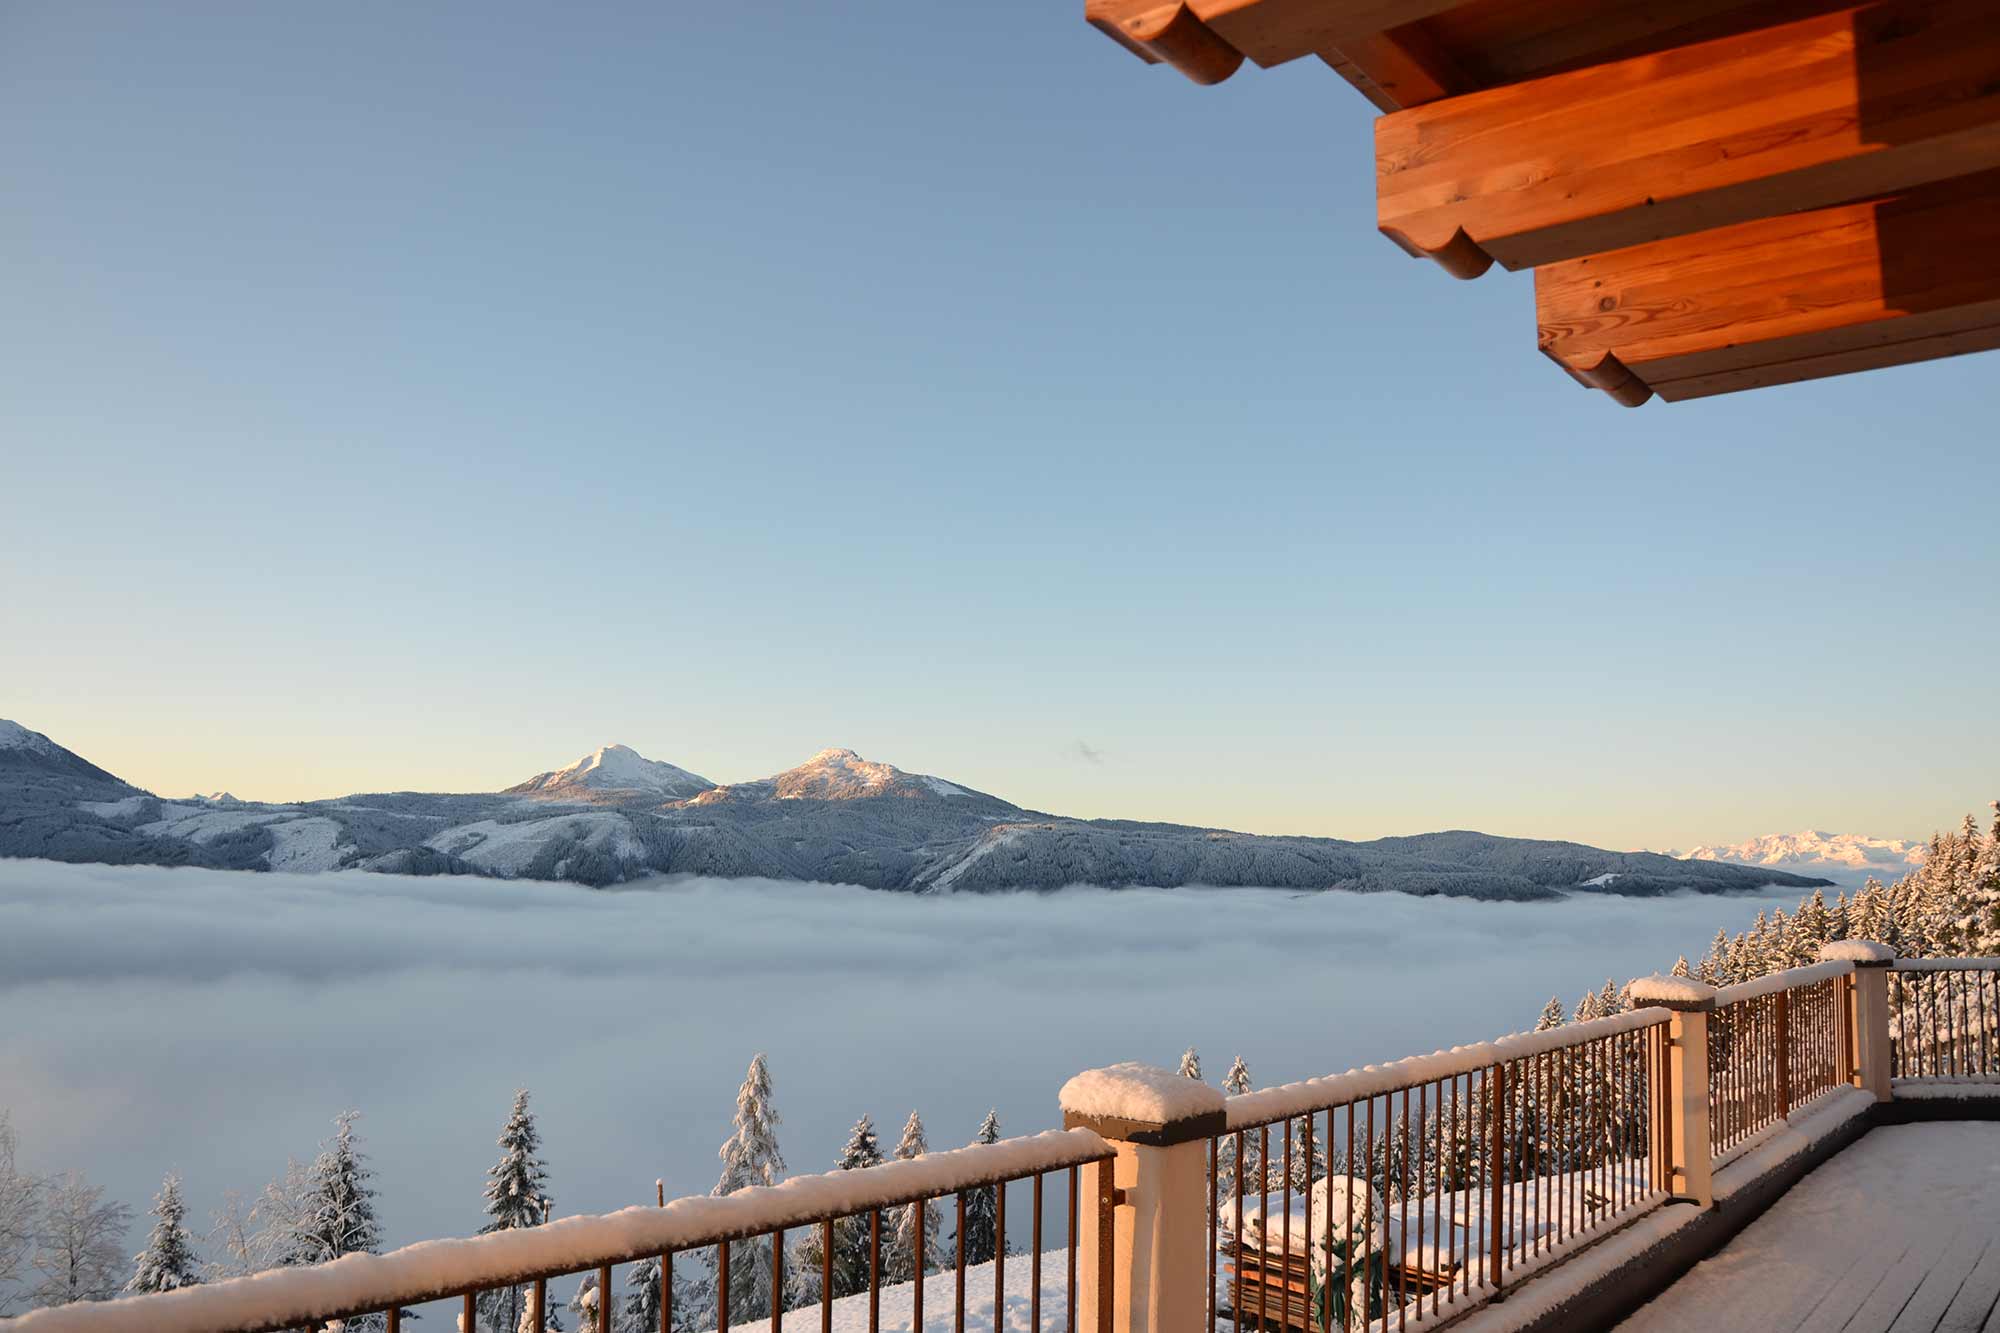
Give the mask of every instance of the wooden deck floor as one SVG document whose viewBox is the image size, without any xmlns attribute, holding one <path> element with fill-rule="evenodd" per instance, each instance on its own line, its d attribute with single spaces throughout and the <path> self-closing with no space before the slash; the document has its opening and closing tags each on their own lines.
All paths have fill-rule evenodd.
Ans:
<svg viewBox="0 0 2000 1333">
<path fill-rule="evenodd" d="M 2000 1123 L 1949 1122 L 1879 1128 L 1810 1175 L 1726 1247 L 1620 1326 L 1621 1333 L 1683 1333 L 1690 1329 L 1782 1333 L 2000 1333 Z"/>
</svg>

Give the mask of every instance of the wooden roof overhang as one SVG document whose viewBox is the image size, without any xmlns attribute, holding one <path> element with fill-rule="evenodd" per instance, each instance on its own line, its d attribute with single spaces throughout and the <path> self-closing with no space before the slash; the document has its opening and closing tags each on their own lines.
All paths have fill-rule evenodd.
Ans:
<svg viewBox="0 0 2000 1333">
<path fill-rule="evenodd" d="M 1209 85 L 1239 70 L 1316 56 L 1374 103 L 1378 227 L 1402 248 L 1466 279 L 1500 266 L 1535 270 L 1540 349 L 1578 380 L 1634 407 L 1655 394 L 1672 401 L 2000 347 L 2000 0 L 1264 0 L 1086 0 L 1087 20 L 1136 54 Z"/>
</svg>

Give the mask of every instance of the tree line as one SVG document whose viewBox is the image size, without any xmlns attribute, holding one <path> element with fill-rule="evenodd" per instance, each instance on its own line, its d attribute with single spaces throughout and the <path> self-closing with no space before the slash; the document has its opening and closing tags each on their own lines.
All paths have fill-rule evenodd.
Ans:
<svg viewBox="0 0 2000 1333">
<path fill-rule="evenodd" d="M 272 1269 L 323 1263 L 351 1253 L 381 1253 L 383 1233 L 373 1175 L 356 1129 L 358 1111 L 337 1116 L 334 1134 L 308 1163 L 295 1160 L 252 1201 L 230 1191 L 214 1214 L 204 1240 L 214 1258 L 204 1260 L 189 1223 L 179 1175 L 167 1174 L 150 1211 L 155 1223 L 136 1256 L 123 1248 L 132 1212 L 76 1173 L 40 1178 L 17 1168 L 17 1133 L 0 1111 L 0 1317 L 20 1310 L 169 1290 Z M 484 1182 L 482 1234 L 544 1225 L 553 1216 L 550 1176 L 528 1090 L 519 1090 L 497 1140 L 501 1153 Z M 731 1132 L 718 1151 L 722 1167 L 713 1195 L 779 1182 L 786 1170 L 767 1060 L 759 1053 L 739 1090 Z M 599 1300 L 614 1300 L 612 1327 L 619 1333 L 656 1333 L 660 1326 L 660 1265 L 656 1258 L 631 1266 L 624 1294 L 598 1292 L 595 1274 L 584 1275 L 564 1307 L 543 1311 L 543 1328 L 561 1333 L 565 1307 L 580 1333 L 595 1333 Z M 879 1268 L 885 1286 L 944 1270 L 957 1246 L 934 1200 L 884 1215 Z M 769 1318 L 773 1299 L 769 1236 L 731 1243 L 728 1296 L 731 1324 Z M 716 1246 L 673 1271 L 673 1327 L 694 1333 L 715 1325 L 720 1264 Z M 867 1291 L 871 1264 L 869 1219 L 841 1218 L 833 1225 L 832 1292 L 837 1297 Z M 787 1244 L 782 1309 L 818 1304 L 825 1265 L 819 1228 Z M 522 1285 L 483 1292 L 477 1302 L 479 1333 L 523 1333 L 535 1326 L 535 1287 Z M 998 1233 L 995 1190 L 967 1190 L 964 1239 L 967 1264 L 988 1264 L 1005 1241 Z M 871 1117 L 858 1119 L 833 1166 L 856 1171 L 887 1159 Z M 904 1161 L 929 1152 L 923 1119 L 912 1110 L 890 1157 Z M 989 1110 L 971 1142 L 990 1145 L 1001 1138 L 997 1113 Z M 387 1322 L 379 1315 L 345 1321 L 347 1333 L 381 1330 Z M 919 1266 L 915 1233 L 921 1215 L 925 1241 Z"/>
</svg>

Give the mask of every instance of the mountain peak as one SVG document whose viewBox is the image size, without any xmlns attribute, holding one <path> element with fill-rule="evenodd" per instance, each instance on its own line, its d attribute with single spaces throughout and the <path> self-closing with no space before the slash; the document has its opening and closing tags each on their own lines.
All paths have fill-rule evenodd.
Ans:
<svg viewBox="0 0 2000 1333">
<path fill-rule="evenodd" d="M 137 790 L 114 775 L 88 762 L 46 736 L 11 720 L 0 719 L 0 768 L 59 773 L 69 778 L 112 784 L 125 790 Z"/>
<path fill-rule="evenodd" d="M 959 797 L 971 795 L 966 789 L 938 778 L 908 773 L 886 763 L 867 761 L 850 748 L 838 747 L 822 749 L 804 764 L 771 778 L 776 798 L 839 800 L 874 796 Z"/>
<path fill-rule="evenodd" d="M 681 800 L 713 787 L 713 782 L 669 763 L 648 759 L 627 745 L 614 743 L 605 745 L 566 768 L 543 773 L 507 790 L 519 794 L 586 799 L 597 793 L 637 793 Z"/>
<path fill-rule="evenodd" d="M 0 718 L 0 750 L 18 749 L 44 755 L 55 755 L 61 748 L 43 734 L 31 730 L 12 720 Z"/>
</svg>

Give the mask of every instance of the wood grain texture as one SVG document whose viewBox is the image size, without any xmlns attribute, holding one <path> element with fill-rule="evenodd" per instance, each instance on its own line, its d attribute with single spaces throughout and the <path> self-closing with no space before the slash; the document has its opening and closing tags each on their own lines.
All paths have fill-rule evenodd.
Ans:
<svg viewBox="0 0 2000 1333">
<path fill-rule="evenodd" d="M 2000 347 L 2000 171 L 1940 183 L 1886 198 L 1762 220 L 1546 266 L 1535 273 L 1541 349 L 1580 378 L 1608 389 L 1627 373 L 1671 401 L 1925 360 Z"/>
<path fill-rule="evenodd" d="M 1086 20 L 1145 61 L 1170 65 L 1198 84 L 1213 84 L 1225 79 L 1241 65 L 1243 56 L 1209 28 L 1180 0 L 1086 0 Z"/>
<path fill-rule="evenodd" d="M 1533 267 L 1782 213 L 1900 190 L 2000 166 L 2000 0 L 1889 0 L 1847 8 L 1764 29 L 1452 98 L 1384 116 L 1377 123 L 1378 225 L 1411 253 L 1444 254 L 1460 233 L 1507 268 Z"/>
</svg>

